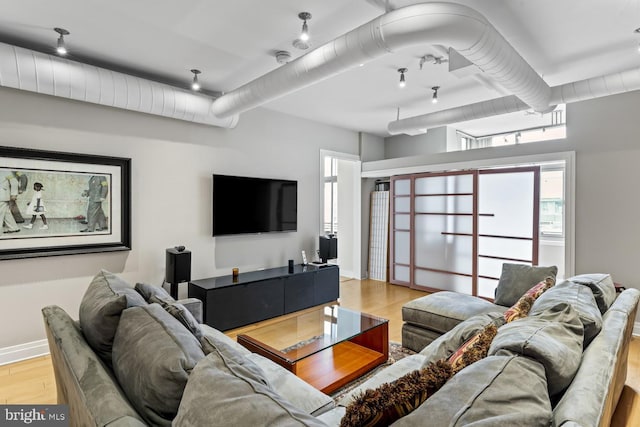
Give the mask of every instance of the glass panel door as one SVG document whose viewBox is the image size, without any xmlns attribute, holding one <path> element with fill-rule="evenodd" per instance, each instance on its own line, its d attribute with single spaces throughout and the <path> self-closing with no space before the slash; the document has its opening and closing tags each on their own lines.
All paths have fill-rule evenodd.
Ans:
<svg viewBox="0 0 640 427">
<path fill-rule="evenodd" d="M 390 282 L 396 284 L 405 286 L 409 286 L 411 282 L 411 273 L 410 266 L 411 262 L 412 218 L 412 179 L 409 177 L 393 177 L 391 180 L 391 224 L 392 236 L 390 244 L 391 263 L 390 276 Z"/>
<path fill-rule="evenodd" d="M 474 294 L 475 255 L 474 251 L 475 241 L 475 201 L 474 192 L 475 172 L 420 175 L 415 178 L 414 216 L 414 240 L 413 287 L 420 289 L 430 289 L 447 290 L 470 294 Z"/>
<path fill-rule="evenodd" d="M 538 265 L 539 191 L 539 167 L 486 170 L 479 171 L 478 194 L 479 217 L 478 222 L 478 296 L 494 298 L 503 263 L 520 263 L 530 265 Z"/>
</svg>

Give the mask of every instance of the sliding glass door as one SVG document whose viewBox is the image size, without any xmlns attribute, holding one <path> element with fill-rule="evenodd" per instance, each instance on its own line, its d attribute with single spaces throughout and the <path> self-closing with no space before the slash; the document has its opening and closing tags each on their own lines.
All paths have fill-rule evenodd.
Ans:
<svg viewBox="0 0 640 427">
<path fill-rule="evenodd" d="M 502 262 L 518 262 L 537 265 L 538 199 L 539 168 L 515 168 L 499 170 L 478 170 L 421 174 L 392 178 L 391 217 L 392 274 L 390 282 L 428 291 L 446 290 L 492 298 L 501 270 Z"/>
<path fill-rule="evenodd" d="M 538 265 L 539 205 L 539 190 L 540 174 L 539 167 L 530 167 L 479 171 L 478 180 L 478 296 L 494 298 L 496 288 L 504 262 Z"/>
</svg>

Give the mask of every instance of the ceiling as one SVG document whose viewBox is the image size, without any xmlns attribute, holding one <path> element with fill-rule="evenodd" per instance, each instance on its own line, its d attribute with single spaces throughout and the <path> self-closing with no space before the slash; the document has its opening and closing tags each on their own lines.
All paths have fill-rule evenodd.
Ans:
<svg viewBox="0 0 640 427">
<path fill-rule="evenodd" d="M 70 58 L 187 88 L 192 76 L 189 69 L 201 69 L 200 81 L 206 93 L 228 92 L 280 66 L 273 55 L 276 50 L 288 50 L 294 59 L 308 52 L 291 46 L 299 34 L 302 22 L 296 15 L 307 10 L 313 17 L 308 22 L 313 49 L 385 13 L 385 0 L 183 0 L 179 2 L 163 0 L 58 0 L 52 1 L 20 0 L 0 0 L 0 41 L 53 53 L 57 36 L 52 28 L 63 27 L 72 33 L 65 38 Z M 446 56 L 446 46 L 425 45 L 391 53 L 351 70 L 265 104 L 264 108 L 352 130 L 388 137 L 387 124 L 398 116 L 404 118 L 500 97 L 509 94 L 481 75 L 458 77 L 448 71 L 448 64 L 425 63 L 421 71 L 418 63 L 423 55 Z M 640 0 L 456 0 L 482 13 L 549 85 L 553 86 L 625 70 L 640 66 L 640 34 L 633 31 L 640 26 Z M 548 124 L 549 117 L 521 112 L 454 125 L 459 129 L 476 136 Z M 408 67 L 406 88 L 399 89 L 397 68 Z M 390 9 L 420 2 L 409 0 L 388 0 Z M 441 86 L 438 104 L 431 104 L 431 86 Z"/>
</svg>

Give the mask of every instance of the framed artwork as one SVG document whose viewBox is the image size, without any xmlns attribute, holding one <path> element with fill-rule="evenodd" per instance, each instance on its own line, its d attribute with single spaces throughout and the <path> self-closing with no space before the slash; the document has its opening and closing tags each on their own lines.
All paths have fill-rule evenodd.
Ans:
<svg viewBox="0 0 640 427">
<path fill-rule="evenodd" d="M 131 250 L 131 205 L 130 196 L 131 159 L 5 147 L 0 147 L 0 221 L 3 229 L 0 235 L 0 260 L 86 253 Z"/>
</svg>

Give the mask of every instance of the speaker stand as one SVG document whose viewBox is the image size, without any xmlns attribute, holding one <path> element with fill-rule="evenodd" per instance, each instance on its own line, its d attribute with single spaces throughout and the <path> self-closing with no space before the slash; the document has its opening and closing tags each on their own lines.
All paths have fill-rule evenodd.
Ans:
<svg viewBox="0 0 640 427">
<path fill-rule="evenodd" d="M 164 282 L 164 284 L 169 284 L 169 292 L 170 296 L 176 300 L 178 299 L 178 294 L 179 284 L 183 282 L 180 282 L 176 283 Z"/>
</svg>

